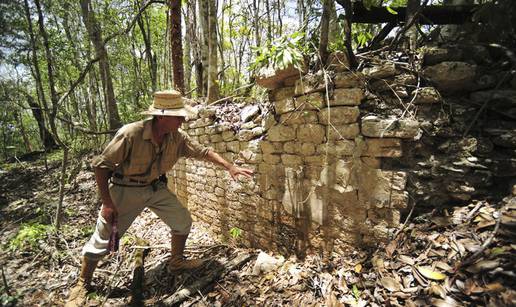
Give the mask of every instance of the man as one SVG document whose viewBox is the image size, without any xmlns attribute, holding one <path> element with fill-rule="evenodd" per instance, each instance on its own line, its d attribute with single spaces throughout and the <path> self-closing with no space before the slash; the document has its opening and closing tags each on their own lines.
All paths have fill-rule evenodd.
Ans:
<svg viewBox="0 0 516 307">
<path fill-rule="evenodd" d="M 170 270 L 194 269 L 202 265 L 202 261 L 197 259 L 191 260 L 184 259 L 183 252 L 190 229 L 192 220 L 189 212 L 167 188 L 165 173 L 170 170 L 180 157 L 187 157 L 206 160 L 226 168 L 234 180 L 239 174 L 251 178 L 252 170 L 238 167 L 230 163 L 213 151 L 191 140 L 186 133 L 178 129 L 190 114 L 184 99 L 179 92 L 172 90 L 154 93 L 154 102 L 144 114 L 153 116 L 148 119 L 123 126 L 117 133 L 102 153 L 93 160 L 95 176 L 102 202 L 101 208 L 94 233 L 82 250 L 82 264 L 78 284 L 72 289 L 66 306 L 82 306 L 86 300 L 86 294 L 98 261 L 109 252 L 108 245 L 113 244 L 112 230 L 114 225 L 121 237 L 142 210 L 147 207 L 159 216 L 172 230 L 171 257 L 168 266 Z"/>
</svg>

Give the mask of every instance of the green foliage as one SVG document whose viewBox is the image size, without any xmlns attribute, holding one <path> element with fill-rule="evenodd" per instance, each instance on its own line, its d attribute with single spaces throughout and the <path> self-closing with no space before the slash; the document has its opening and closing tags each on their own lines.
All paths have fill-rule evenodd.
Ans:
<svg viewBox="0 0 516 307">
<path fill-rule="evenodd" d="M 232 227 L 229 231 L 230 234 L 233 239 L 237 239 L 241 236 L 242 232 L 242 230 L 240 228 L 236 227 Z"/>
<path fill-rule="evenodd" d="M 352 288 L 352 292 L 354 296 L 356 301 L 358 302 L 360 297 L 360 292 L 357 287 L 356 284 L 353 284 Z"/>
<path fill-rule="evenodd" d="M 7 307 L 12 306 L 16 306 L 19 299 L 19 295 L 9 295 L 6 293 L 2 293 L 0 296 L 0 306 L 4 306 Z M 1 289 L 0 287 L 0 292 L 4 292 L 5 290 L 3 286 Z"/>
<path fill-rule="evenodd" d="M 21 225 L 20 229 L 17 234 L 8 244 L 11 251 L 31 249 L 37 248 L 38 242 L 46 238 L 48 233 L 54 229 L 53 225 L 48 225 L 37 223 L 26 223 Z"/>
<path fill-rule="evenodd" d="M 294 32 L 293 34 L 281 37 L 280 39 L 274 41 L 270 44 L 257 48 L 252 49 L 258 53 L 255 60 L 250 67 L 252 70 L 264 67 L 271 67 L 275 69 L 285 69 L 287 66 L 292 65 L 298 69 L 302 69 L 304 62 L 303 54 L 304 54 L 307 48 L 302 45 L 303 41 L 304 33 L 300 32 Z"/>
</svg>

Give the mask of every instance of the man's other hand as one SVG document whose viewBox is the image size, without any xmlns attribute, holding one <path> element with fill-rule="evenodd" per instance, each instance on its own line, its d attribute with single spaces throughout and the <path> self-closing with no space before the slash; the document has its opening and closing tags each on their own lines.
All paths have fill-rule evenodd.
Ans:
<svg viewBox="0 0 516 307">
<path fill-rule="evenodd" d="M 239 167 L 235 165 L 232 165 L 228 170 L 233 180 L 237 180 L 237 176 L 240 175 L 242 175 L 248 178 L 252 178 L 252 176 L 254 173 L 254 171 L 250 169 L 244 168 Z"/>
</svg>

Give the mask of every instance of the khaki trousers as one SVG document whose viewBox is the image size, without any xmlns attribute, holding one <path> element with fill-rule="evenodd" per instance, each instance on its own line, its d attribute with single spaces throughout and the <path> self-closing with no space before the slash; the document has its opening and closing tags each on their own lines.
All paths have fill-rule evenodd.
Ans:
<svg viewBox="0 0 516 307">
<path fill-rule="evenodd" d="M 185 235 L 189 234 L 192 222 L 191 215 L 187 208 L 183 206 L 174 194 L 168 190 L 165 183 L 159 183 L 155 192 L 151 186 L 139 187 L 127 187 L 110 184 L 110 194 L 114 203 L 118 210 L 118 222 L 117 226 L 120 238 L 125 233 L 132 223 L 146 206 L 152 211 L 166 224 L 170 227 L 173 234 Z M 82 255 L 94 260 L 99 260 L 105 255 L 109 253 L 108 248 L 109 237 L 111 232 L 111 224 L 108 224 L 99 211 L 95 232 L 82 249 Z"/>
</svg>

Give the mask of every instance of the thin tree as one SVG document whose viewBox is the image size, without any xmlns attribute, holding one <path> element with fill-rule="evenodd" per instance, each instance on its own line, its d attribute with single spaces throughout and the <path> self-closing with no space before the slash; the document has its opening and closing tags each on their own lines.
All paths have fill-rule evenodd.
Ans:
<svg viewBox="0 0 516 307">
<path fill-rule="evenodd" d="M 217 6 L 216 1 L 207 1 L 209 4 L 209 54 L 208 79 L 208 83 L 207 102 L 209 103 L 218 100 L 220 95 L 219 88 L 218 77 L 217 36 Z"/>
<path fill-rule="evenodd" d="M 170 32 L 171 55 L 173 70 L 173 75 L 174 85 L 175 89 L 183 93 L 185 92 L 184 81 L 183 55 L 182 44 L 181 19 L 181 0 L 169 0 Z"/>
</svg>

